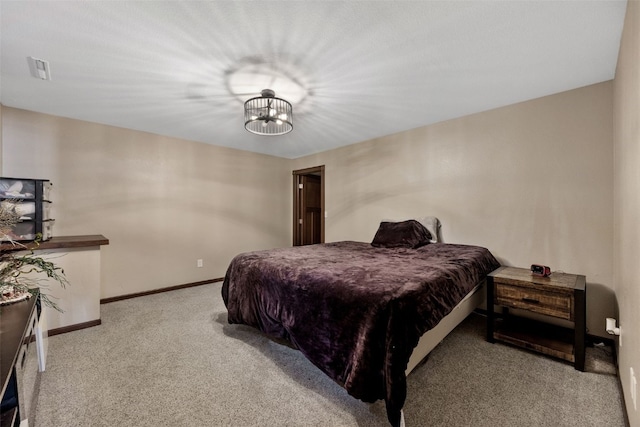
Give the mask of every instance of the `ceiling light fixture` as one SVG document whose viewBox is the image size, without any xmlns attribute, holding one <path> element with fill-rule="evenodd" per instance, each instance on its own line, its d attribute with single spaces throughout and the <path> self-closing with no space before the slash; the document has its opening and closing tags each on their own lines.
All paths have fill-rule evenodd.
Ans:
<svg viewBox="0 0 640 427">
<path fill-rule="evenodd" d="M 287 101 L 283 99 L 275 97 L 275 92 L 270 89 L 265 89 L 261 91 L 261 96 L 252 98 L 248 100 L 244 103 L 245 129 L 252 133 L 260 135 L 282 135 L 288 133 L 293 129 L 292 119 L 292 105 Z"/>
</svg>

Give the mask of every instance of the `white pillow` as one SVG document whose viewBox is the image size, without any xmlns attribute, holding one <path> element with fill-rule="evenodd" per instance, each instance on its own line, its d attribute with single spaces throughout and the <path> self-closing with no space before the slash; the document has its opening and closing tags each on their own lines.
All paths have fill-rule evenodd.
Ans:
<svg viewBox="0 0 640 427">
<path fill-rule="evenodd" d="M 425 217 L 414 218 L 423 225 L 429 231 L 432 236 L 431 243 L 435 243 L 440 241 L 440 231 L 441 225 L 439 219 L 435 217 L 431 216 Z"/>
</svg>

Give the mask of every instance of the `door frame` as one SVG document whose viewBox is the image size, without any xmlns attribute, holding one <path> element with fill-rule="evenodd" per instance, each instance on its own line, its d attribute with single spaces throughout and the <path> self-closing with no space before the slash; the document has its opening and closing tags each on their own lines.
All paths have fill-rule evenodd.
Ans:
<svg viewBox="0 0 640 427">
<path fill-rule="evenodd" d="M 302 244 L 301 222 L 304 203 L 304 199 L 299 187 L 303 176 L 308 175 L 320 176 L 320 188 L 321 220 L 320 243 L 324 243 L 325 239 L 325 165 L 313 167 L 292 171 L 293 179 L 293 213 L 292 217 L 293 221 L 293 246 L 298 246 Z"/>
</svg>

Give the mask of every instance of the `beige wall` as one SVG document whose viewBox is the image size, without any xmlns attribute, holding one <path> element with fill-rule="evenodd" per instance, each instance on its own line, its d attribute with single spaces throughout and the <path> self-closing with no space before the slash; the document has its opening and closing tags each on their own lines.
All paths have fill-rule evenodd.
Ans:
<svg viewBox="0 0 640 427">
<path fill-rule="evenodd" d="M 591 86 L 433 125 L 299 159 L 294 162 L 294 169 L 324 164 L 326 168 L 326 241 L 351 240 L 371 241 L 382 218 L 400 219 L 413 216 L 435 215 L 443 222 L 443 241 L 481 245 L 489 248 L 504 264 L 527 267 L 532 263 L 543 263 L 556 270 L 586 275 L 589 286 L 587 302 L 589 333 L 604 335 L 604 317 L 614 315 L 612 285 L 613 180 L 612 139 L 612 82 L 606 82 Z"/>
<path fill-rule="evenodd" d="M 102 234 L 110 239 L 110 245 L 102 247 L 102 298 L 222 277 L 231 258 L 242 251 L 289 245 L 291 240 L 290 220 L 291 210 L 290 190 L 291 182 L 288 160 L 102 125 L 3 107 L 3 175 L 50 179 L 54 184 L 53 202 L 54 231 L 55 235 Z M 196 268 L 196 259 L 204 259 L 204 268 Z"/>
<path fill-rule="evenodd" d="M 614 84 L 614 265 L 614 282 L 619 310 L 619 320 L 622 331 L 621 344 L 618 353 L 620 375 L 631 427 L 640 426 L 640 407 L 635 411 L 631 399 L 630 368 L 634 368 L 636 379 L 640 381 L 640 224 L 640 60 L 640 2 L 629 0 Z"/>
<path fill-rule="evenodd" d="M 528 267 L 533 262 L 549 264 L 554 270 L 585 274 L 588 281 L 588 325 L 590 333 L 604 336 L 604 317 L 616 315 L 613 293 L 613 223 L 612 82 L 608 82 L 429 126 L 292 161 L 139 132 L 4 107 L 3 112 L 3 175 L 52 179 L 55 190 L 54 214 L 56 235 L 105 234 L 112 243 L 103 249 L 103 298 L 213 278 L 222 276 L 230 259 L 241 251 L 289 245 L 291 241 L 291 170 L 326 164 L 326 240 L 371 240 L 380 219 L 434 214 L 442 220 L 444 241 L 487 246 L 504 264 Z M 205 268 L 195 268 L 197 258 L 203 258 Z"/>
<path fill-rule="evenodd" d="M 2 173 L 2 136 L 3 134 L 2 127 L 3 129 L 2 124 L 3 124 L 2 117 L 3 107 L 1 103 L 0 106 L 0 175 L 4 175 Z"/>
</svg>

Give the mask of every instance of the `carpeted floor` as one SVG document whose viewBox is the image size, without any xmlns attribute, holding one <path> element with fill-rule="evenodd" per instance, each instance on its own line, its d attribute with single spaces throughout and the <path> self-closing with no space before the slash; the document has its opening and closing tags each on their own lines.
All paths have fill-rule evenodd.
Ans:
<svg viewBox="0 0 640 427">
<path fill-rule="evenodd" d="M 148 426 L 194 427 L 205 426 L 388 426 L 383 401 L 368 405 L 353 398 L 306 360 L 298 351 L 270 340 L 251 328 L 227 324 L 225 308 L 220 296 L 220 283 L 207 285 L 106 304 L 101 307 L 103 325 L 49 338 L 47 369 L 42 375 L 35 425 L 39 427 Z M 408 427 L 427 426 L 482 426 L 622 427 L 625 423 L 617 378 L 609 347 L 588 348 L 587 372 L 581 373 L 568 364 L 501 344 L 490 344 L 484 341 L 484 317 L 471 315 L 431 353 L 426 361 L 409 376 L 405 418 Z"/>
</svg>

